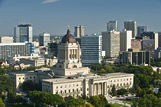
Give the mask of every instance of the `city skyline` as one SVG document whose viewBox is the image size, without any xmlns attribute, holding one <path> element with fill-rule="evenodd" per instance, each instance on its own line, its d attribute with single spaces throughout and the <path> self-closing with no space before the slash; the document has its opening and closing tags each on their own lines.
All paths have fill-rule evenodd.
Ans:
<svg viewBox="0 0 161 107">
<path fill-rule="evenodd" d="M 47 32 L 51 34 L 62 35 L 66 32 L 67 26 L 69 23 L 72 34 L 74 34 L 74 27 L 76 26 L 83 25 L 85 28 L 85 34 L 97 33 L 101 34 L 102 31 L 106 31 L 106 26 L 108 21 L 113 20 L 117 20 L 118 24 L 118 30 L 123 30 L 124 21 L 133 20 L 137 22 L 137 26 L 148 26 L 149 31 L 161 32 L 161 20 L 160 22 L 161 16 L 159 14 L 161 10 L 161 0 L 140 0 L 142 1 L 137 0 L 133 1 L 125 0 L 119 1 L 121 0 L 99 0 L 101 1 L 95 0 L 35 0 L 37 1 L 29 0 L 25 1 L 19 0 L 13 0 L 15 1 L 7 0 L 0 0 L 0 36 L 10 35 L 14 36 L 14 28 L 19 24 L 33 24 L 33 34 L 38 35 L 43 32 Z"/>
</svg>

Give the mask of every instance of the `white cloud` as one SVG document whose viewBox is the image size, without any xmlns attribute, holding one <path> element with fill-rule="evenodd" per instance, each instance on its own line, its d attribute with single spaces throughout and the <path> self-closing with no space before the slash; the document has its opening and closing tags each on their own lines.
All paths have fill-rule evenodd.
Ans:
<svg viewBox="0 0 161 107">
<path fill-rule="evenodd" d="M 44 4 L 56 2 L 59 0 L 45 0 L 41 3 Z"/>
</svg>

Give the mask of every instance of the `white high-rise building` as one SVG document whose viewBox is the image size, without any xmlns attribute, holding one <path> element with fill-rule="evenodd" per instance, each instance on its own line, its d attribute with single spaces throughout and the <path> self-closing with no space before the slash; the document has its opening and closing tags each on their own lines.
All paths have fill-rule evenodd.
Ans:
<svg viewBox="0 0 161 107">
<path fill-rule="evenodd" d="M 132 38 L 135 38 L 136 36 L 136 21 L 125 21 L 124 24 L 124 29 L 129 30 L 133 31 L 132 32 Z"/>
<path fill-rule="evenodd" d="M 120 32 L 116 31 L 112 31 L 108 32 L 102 32 L 102 36 L 103 48 L 102 48 L 106 53 L 106 57 L 118 57 L 119 56 L 120 46 Z"/>
<path fill-rule="evenodd" d="M 90 36 L 85 36 L 81 37 L 81 54 L 82 64 L 84 65 L 97 64 L 101 63 L 102 59 L 102 35 L 94 35 Z"/>
<path fill-rule="evenodd" d="M 117 31 L 117 21 L 109 21 L 107 24 L 107 32 L 109 32 L 113 30 Z"/>
<path fill-rule="evenodd" d="M 40 33 L 39 40 L 39 45 L 42 46 L 48 46 L 48 43 L 50 43 L 50 34 L 48 33 L 42 33 L 41 35 Z"/>
<path fill-rule="evenodd" d="M 32 25 L 30 24 L 24 24 L 26 25 L 21 24 L 23 25 L 18 25 L 18 27 L 15 27 L 14 30 L 14 42 L 26 42 L 27 41 L 31 43 L 32 41 L 32 35 L 33 37 L 32 30 Z"/>
<path fill-rule="evenodd" d="M 120 32 L 120 51 L 128 51 L 129 48 L 131 48 L 131 42 L 132 36 L 132 32 L 133 31 L 124 29 L 124 31 Z"/>
<path fill-rule="evenodd" d="M 80 25 L 81 26 L 76 26 L 75 28 L 75 32 L 74 33 L 75 37 L 79 37 L 77 38 L 84 36 L 85 35 L 84 30 L 84 26 Z"/>
</svg>

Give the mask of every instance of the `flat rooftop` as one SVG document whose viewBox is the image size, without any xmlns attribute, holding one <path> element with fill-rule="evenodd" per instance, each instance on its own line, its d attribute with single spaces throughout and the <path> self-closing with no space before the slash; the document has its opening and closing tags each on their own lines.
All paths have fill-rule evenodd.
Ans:
<svg viewBox="0 0 161 107">
<path fill-rule="evenodd" d="M 122 76 L 134 76 L 134 74 L 122 73 L 108 73 L 110 74 L 98 75 L 95 74 L 91 75 L 84 75 L 79 77 L 73 78 L 72 77 L 74 77 L 75 76 L 70 76 L 61 78 L 55 77 L 57 78 L 49 79 L 43 79 L 44 82 L 48 82 L 59 83 L 63 83 L 68 82 L 68 84 L 71 80 L 71 82 L 76 81 L 80 81 L 78 80 L 82 81 L 84 79 L 99 79 L 97 80 L 102 79 L 104 79 L 113 77 L 117 77 L 115 78 Z M 70 79 L 69 77 L 70 77 L 71 77 Z"/>
</svg>

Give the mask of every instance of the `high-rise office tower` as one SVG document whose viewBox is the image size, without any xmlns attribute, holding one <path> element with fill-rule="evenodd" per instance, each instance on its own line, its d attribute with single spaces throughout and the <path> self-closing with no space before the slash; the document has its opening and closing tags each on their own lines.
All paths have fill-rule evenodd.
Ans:
<svg viewBox="0 0 161 107">
<path fill-rule="evenodd" d="M 102 32 L 102 43 L 103 41 L 102 45 L 103 43 L 102 47 L 104 48 L 102 48 L 106 53 L 106 55 L 104 56 L 109 57 L 118 57 L 119 56 L 120 46 L 120 32 L 116 31 L 112 31 L 108 32 Z"/>
<path fill-rule="evenodd" d="M 158 43 L 159 39 L 158 37 L 158 33 L 152 32 L 143 32 L 141 35 L 141 37 L 146 37 L 144 36 L 151 38 L 149 39 L 153 39 L 155 44 L 153 45 L 155 45 L 155 49 L 157 49 L 159 45 Z"/>
<path fill-rule="evenodd" d="M 48 43 L 50 43 L 50 34 L 48 33 L 43 33 L 39 35 L 39 45 L 42 46 L 48 46 Z"/>
<path fill-rule="evenodd" d="M 161 47 L 161 32 L 158 32 L 158 46 Z"/>
<path fill-rule="evenodd" d="M 85 36 L 81 37 L 81 52 L 82 64 L 84 65 L 88 65 L 86 66 L 93 64 L 100 64 L 102 60 L 102 35 L 94 35 L 90 36 Z"/>
<path fill-rule="evenodd" d="M 133 31 L 132 32 L 132 38 L 135 38 L 136 36 L 136 21 L 125 21 L 124 24 L 124 29 L 129 30 Z"/>
<path fill-rule="evenodd" d="M 131 43 L 132 35 L 132 31 L 130 30 L 125 30 L 125 28 L 123 32 L 122 30 L 120 33 L 120 51 L 128 51 L 129 48 L 131 48 Z"/>
<path fill-rule="evenodd" d="M 146 32 L 147 32 L 147 26 L 138 26 L 137 29 L 137 36 L 140 37 L 141 37 L 141 33 Z"/>
<path fill-rule="evenodd" d="M 74 33 L 75 37 L 79 37 L 77 38 L 84 36 L 85 35 L 84 30 L 84 26 L 80 25 L 81 26 L 76 26 L 75 28 L 75 32 Z"/>
<path fill-rule="evenodd" d="M 109 21 L 107 24 L 107 32 L 109 32 L 113 30 L 117 31 L 117 21 Z"/>
<path fill-rule="evenodd" d="M 14 30 L 14 42 L 26 42 L 24 41 L 32 42 L 32 25 L 30 24 L 24 24 L 26 25 L 21 24 L 23 25 L 18 25 L 18 27 L 15 27 Z"/>
</svg>

